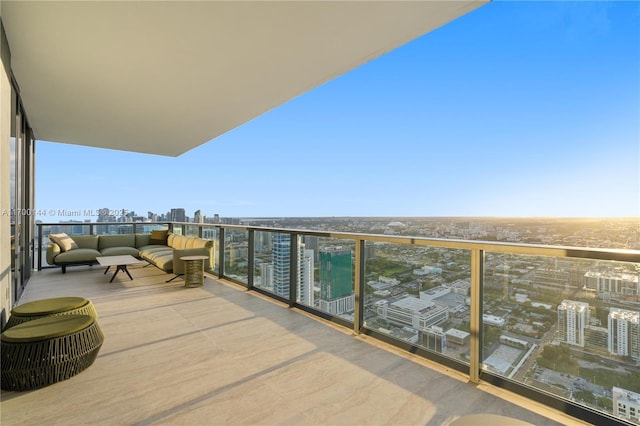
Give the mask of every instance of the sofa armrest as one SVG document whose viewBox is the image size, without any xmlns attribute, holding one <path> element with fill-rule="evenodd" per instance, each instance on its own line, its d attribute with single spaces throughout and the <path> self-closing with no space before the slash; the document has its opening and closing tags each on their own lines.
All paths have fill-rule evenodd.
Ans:
<svg viewBox="0 0 640 426">
<path fill-rule="evenodd" d="M 61 249 L 58 244 L 51 242 L 47 244 L 46 255 L 46 261 L 48 265 L 54 265 L 54 260 L 57 255 L 61 252 Z"/>
<path fill-rule="evenodd" d="M 211 255 L 211 248 L 186 248 L 184 249 L 173 249 L 173 274 L 183 274 L 185 269 L 184 266 L 184 261 L 180 260 L 180 257 L 187 256 L 198 255 L 207 256 L 207 258 L 204 262 L 204 271 L 211 269 L 210 265 Z"/>
</svg>

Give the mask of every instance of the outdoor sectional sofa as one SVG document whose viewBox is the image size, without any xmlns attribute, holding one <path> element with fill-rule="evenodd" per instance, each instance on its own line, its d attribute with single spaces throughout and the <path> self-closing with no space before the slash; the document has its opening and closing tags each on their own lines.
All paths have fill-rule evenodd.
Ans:
<svg viewBox="0 0 640 426">
<path fill-rule="evenodd" d="M 66 267 L 70 265 L 92 265 L 98 263 L 96 258 L 103 256 L 130 255 L 146 261 L 168 273 L 184 274 L 184 262 L 179 257 L 194 255 L 203 255 L 209 257 L 204 263 L 205 270 L 209 270 L 213 264 L 213 241 L 195 237 L 190 237 L 169 233 L 159 239 L 151 238 L 160 235 L 155 232 L 151 234 L 86 235 L 64 236 L 71 240 L 71 248 L 67 242 L 53 242 L 59 238 L 55 238 L 47 245 L 46 260 L 48 264 L 62 267 L 62 273 L 66 273 Z"/>
</svg>

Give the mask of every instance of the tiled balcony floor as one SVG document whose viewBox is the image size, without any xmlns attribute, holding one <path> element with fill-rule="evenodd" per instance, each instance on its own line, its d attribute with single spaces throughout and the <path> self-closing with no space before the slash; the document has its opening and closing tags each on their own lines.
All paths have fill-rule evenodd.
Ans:
<svg viewBox="0 0 640 426">
<path fill-rule="evenodd" d="M 20 302 L 56 296 L 82 296 L 93 300 L 106 341 L 92 367 L 68 380 L 31 392 L 2 392 L 0 424 L 5 425 L 118 425 L 141 424 L 212 425 L 445 425 L 462 415 L 474 413 L 494 413 L 519 418 L 538 425 L 582 424 L 566 416 L 541 405 L 487 385 L 475 386 L 466 382 L 465 377 L 398 350 L 291 309 L 233 284 L 206 278 L 204 288 L 184 288 L 182 280 L 164 283 L 169 276 L 150 266 L 131 266 L 132 282 L 121 272 L 111 285 L 100 267 L 71 267 L 64 276 L 59 270 L 47 270 L 34 274 Z"/>
</svg>

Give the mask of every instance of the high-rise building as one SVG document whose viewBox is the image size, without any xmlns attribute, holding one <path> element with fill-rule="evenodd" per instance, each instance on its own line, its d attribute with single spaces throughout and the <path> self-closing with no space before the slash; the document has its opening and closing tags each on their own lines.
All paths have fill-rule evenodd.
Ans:
<svg viewBox="0 0 640 426">
<path fill-rule="evenodd" d="M 200 209 L 199 209 L 194 212 L 194 223 L 204 223 L 204 217 L 202 214 Z"/>
<path fill-rule="evenodd" d="M 289 289 L 290 281 L 290 247 L 291 243 L 289 235 L 280 233 L 273 233 L 272 265 L 273 263 L 272 284 L 274 293 L 283 297 L 288 298 L 290 293 Z"/>
<path fill-rule="evenodd" d="M 299 277 L 297 285 L 297 302 L 310 306 L 314 306 L 314 293 L 313 289 L 314 279 L 314 250 L 306 249 L 304 244 L 301 243 L 299 249 L 299 256 L 298 267 Z"/>
<path fill-rule="evenodd" d="M 269 290 L 273 290 L 273 264 L 267 263 L 262 263 L 260 266 L 260 281 L 256 283 L 259 287 L 264 288 Z"/>
<path fill-rule="evenodd" d="M 557 309 L 558 315 L 558 332 L 560 341 L 569 344 L 584 347 L 585 343 L 585 330 L 589 324 L 589 304 L 587 303 L 569 300 L 564 299 Z"/>
<path fill-rule="evenodd" d="M 446 335 L 441 327 L 437 326 L 431 326 L 427 328 L 419 331 L 419 344 L 424 347 L 430 350 L 440 353 L 446 354 L 446 348 L 447 342 Z"/>
<path fill-rule="evenodd" d="M 288 234 L 273 233 L 272 267 L 270 273 L 270 282 L 274 293 L 286 298 L 290 298 L 290 282 L 291 266 L 290 262 L 291 250 L 291 238 Z M 313 272 L 314 268 L 313 255 L 313 251 L 309 250 L 305 250 L 305 245 L 299 242 L 297 255 L 294 261 L 296 261 L 298 274 L 296 278 L 296 300 L 301 303 L 312 306 L 314 298 L 313 291 Z M 266 269 L 262 272 L 267 276 L 269 275 Z"/>
<path fill-rule="evenodd" d="M 314 251 L 314 263 L 320 262 L 319 261 L 319 238 L 315 236 L 304 235 L 302 238 L 306 249 L 309 249 Z"/>
<path fill-rule="evenodd" d="M 272 249 L 272 238 L 271 233 L 265 232 L 254 232 L 254 248 L 257 253 L 261 253 L 270 252 Z"/>
<path fill-rule="evenodd" d="M 98 216 L 96 220 L 97 223 L 112 222 L 116 222 L 116 217 L 110 214 L 110 209 L 106 208 L 98 209 Z M 96 234 L 108 234 L 115 233 L 115 229 L 116 229 L 114 225 L 96 225 Z"/>
<path fill-rule="evenodd" d="M 319 278 L 320 282 L 320 294 L 319 299 L 320 309 L 333 314 L 343 314 L 354 309 L 352 254 L 350 248 L 338 247 L 328 247 L 320 250 L 319 254 L 320 264 Z"/>
<path fill-rule="evenodd" d="M 640 313 L 636 311 L 632 311 L 615 308 L 611 308 L 608 317 L 608 349 L 611 354 L 622 356 L 629 356 L 640 363 Z"/>
<path fill-rule="evenodd" d="M 186 218 L 185 209 L 183 208 L 172 208 L 170 212 L 170 221 L 179 222 L 186 222 Z"/>
</svg>

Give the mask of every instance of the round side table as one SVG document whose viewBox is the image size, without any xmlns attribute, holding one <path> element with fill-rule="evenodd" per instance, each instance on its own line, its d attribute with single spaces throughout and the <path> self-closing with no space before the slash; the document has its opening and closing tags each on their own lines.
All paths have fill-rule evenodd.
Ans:
<svg viewBox="0 0 640 426">
<path fill-rule="evenodd" d="M 57 297 L 37 300 L 19 305 L 12 309 L 11 314 L 5 327 L 5 330 L 22 323 L 48 316 L 69 315 L 90 315 L 97 319 L 97 313 L 94 306 L 91 301 L 82 297 Z"/>
<path fill-rule="evenodd" d="M 179 258 L 185 262 L 185 287 L 199 287 L 204 285 L 204 260 L 208 259 L 208 256 L 198 255 L 193 255 L 191 256 L 184 256 Z"/>
<path fill-rule="evenodd" d="M 67 379 L 84 370 L 93 364 L 104 341 L 104 337 L 93 315 L 66 315 L 48 316 L 21 323 L 5 331 L 0 335 L 1 383 L 2 389 L 13 391 L 22 391 L 36 389 Z"/>
</svg>

